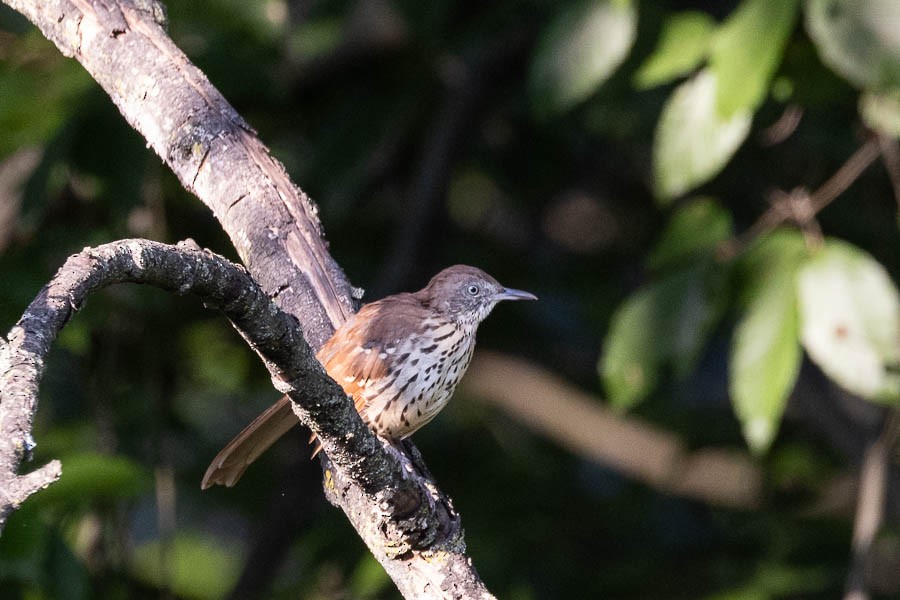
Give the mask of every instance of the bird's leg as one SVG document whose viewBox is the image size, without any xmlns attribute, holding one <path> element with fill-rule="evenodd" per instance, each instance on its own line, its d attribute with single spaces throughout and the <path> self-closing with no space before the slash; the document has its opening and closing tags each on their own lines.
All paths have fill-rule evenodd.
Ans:
<svg viewBox="0 0 900 600">
<path fill-rule="evenodd" d="M 432 476 L 425 465 L 421 455 L 412 443 L 404 439 L 392 439 L 380 438 L 386 450 L 397 458 L 401 465 L 401 474 L 404 479 L 408 479 L 412 474 L 416 474 L 425 489 L 425 498 L 431 512 L 435 512 L 436 506 L 435 501 L 441 496 L 432 481 Z"/>
<path fill-rule="evenodd" d="M 386 450 L 397 459 L 401 466 L 401 475 L 404 479 L 408 479 L 410 474 L 416 472 L 416 467 L 407 454 L 404 447 L 403 440 L 384 438 L 378 436 Z"/>
<path fill-rule="evenodd" d="M 412 466 L 418 471 L 421 476 L 430 480 L 434 478 L 428 469 L 421 454 L 409 438 L 407 438 L 399 441 Z"/>
<path fill-rule="evenodd" d="M 421 453 L 411 440 L 407 438 L 401 441 L 408 456 L 408 459 L 421 476 L 426 488 L 429 493 L 429 505 L 434 509 L 436 500 L 441 500 L 444 504 L 448 514 L 453 514 L 453 508 L 450 498 L 441 494 L 434 483 L 434 478 L 427 467 Z"/>
</svg>

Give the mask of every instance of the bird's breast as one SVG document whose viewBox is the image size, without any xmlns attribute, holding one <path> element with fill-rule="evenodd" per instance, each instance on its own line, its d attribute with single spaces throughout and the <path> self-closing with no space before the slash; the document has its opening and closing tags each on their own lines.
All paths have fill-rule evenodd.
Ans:
<svg viewBox="0 0 900 600">
<path fill-rule="evenodd" d="M 389 365 L 382 381 L 372 381 L 361 390 L 362 397 L 357 399 L 357 405 L 363 418 L 376 433 L 385 437 L 401 439 L 407 437 L 434 418 L 448 402 L 470 362 L 474 349 L 474 332 L 450 322 L 434 320 L 423 323 L 420 334 L 398 342 L 391 353 L 382 352 Z"/>
</svg>

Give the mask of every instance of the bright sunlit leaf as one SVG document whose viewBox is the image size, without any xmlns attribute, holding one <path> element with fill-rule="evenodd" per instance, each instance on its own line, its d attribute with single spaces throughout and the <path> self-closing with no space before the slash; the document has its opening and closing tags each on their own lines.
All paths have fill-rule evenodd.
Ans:
<svg viewBox="0 0 900 600">
<path fill-rule="evenodd" d="M 699 255 L 712 253 L 719 243 L 731 237 L 733 230 L 731 215 L 718 204 L 714 198 L 700 197 L 688 202 L 673 214 L 663 230 L 658 241 L 649 254 L 647 263 L 650 268 L 658 271 L 680 265 Z"/>
<path fill-rule="evenodd" d="M 716 76 L 706 69 L 678 87 L 666 102 L 657 125 L 653 151 L 653 165 L 656 195 L 662 202 L 666 203 L 715 176 L 727 163 L 747 136 L 751 126 L 751 112 L 747 110 L 738 111 L 729 120 L 720 117 L 716 108 Z"/>
<path fill-rule="evenodd" d="M 900 87 L 900 3 L 896 0 L 806 0 L 804 12 L 806 27 L 817 48 L 822 61 L 856 86 L 873 90 L 882 90 L 893 87 Z"/>
<path fill-rule="evenodd" d="M 798 231 L 784 230 L 770 235 L 744 257 L 741 267 L 744 277 L 742 300 L 742 313 L 732 340 L 729 369 L 729 388 L 731 400 L 748 444 L 756 453 L 767 450 L 778 430 L 789 395 L 795 384 L 801 362 L 795 281 L 797 271 L 806 253 L 804 241 Z"/>
<path fill-rule="evenodd" d="M 530 69 L 529 86 L 533 106 L 537 114 L 546 117 L 562 113 L 591 96 L 601 84 L 609 78 L 626 57 L 634 42 L 637 28 L 637 12 L 632 0 L 587 0 L 569 6 L 562 10 L 542 32 Z"/>
<path fill-rule="evenodd" d="M 786 42 L 795 25 L 798 8 L 798 0 L 744 0 L 715 34 L 710 55 L 710 68 L 717 78 L 718 83 L 716 106 L 721 117 L 726 119 L 743 110 L 754 111 L 766 97 L 772 75 L 781 60 Z"/>
<path fill-rule="evenodd" d="M 900 137 L 900 87 L 891 90 L 877 93 L 873 92 L 865 92 L 860 95 L 859 112 L 867 126 L 884 135 L 891 137 Z"/>
<path fill-rule="evenodd" d="M 657 46 L 653 52 L 644 62 L 636 73 L 634 79 L 636 87 L 643 89 L 665 84 L 679 77 L 686 75 L 699 66 L 706 56 L 712 35 L 715 29 L 715 21 L 706 13 L 689 11 L 673 14 L 664 24 Z"/>
<path fill-rule="evenodd" d="M 684 270 L 645 287 L 626 300 L 614 315 L 599 366 L 600 373 L 611 404 L 619 410 L 629 409 L 647 397 L 656 387 L 664 369 L 670 369 L 682 377 L 692 370 L 712 329 L 721 315 L 722 297 L 720 290 L 721 279 L 709 264 L 704 263 L 693 268 Z"/>
<path fill-rule="evenodd" d="M 900 298 L 893 282 L 883 267 L 868 254 L 845 242 L 830 239 L 823 249 L 803 266 L 797 278 L 801 323 L 801 340 L 810 357 L 827 375 L 844 388 L 865 398 L 890 403 L 900 401 Z"/>
</svg>

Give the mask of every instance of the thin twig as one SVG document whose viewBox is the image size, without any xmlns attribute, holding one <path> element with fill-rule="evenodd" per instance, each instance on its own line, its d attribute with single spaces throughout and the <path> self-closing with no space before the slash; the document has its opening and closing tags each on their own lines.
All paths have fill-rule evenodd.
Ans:
<svg viewBox="0 0 900 600">
<path fill-rule="evenodd" d="M 831 177 L 810 196 L 815 213 L 819 212 L 827 206 L 854 183 L 862 173 L 878 158 L 880 152 L 878 137 L 870 137 L 838 170 L 835 174 Z"/>
<path fill-rule="evenodd" d="M 816 238 L 816 232 L 820 230 L 815 220 L 815 216 L 851 186 L 859 177 L 878 157 L 881 152 L 878 137 L 872 136 L 823 184 L 810 195 L 802 188 L 797 188 L 790 193 L 778 190 L 770 196 L 771 207 L 744 232 L 721 244 L 718 253 L 720 260 L 732 260 L 747 250 L 754 241 L 785 223 L 790 222 L 797 223 L 804 231 L 808 238 Z"/>
<path fill-rule="evenodd" d="M 845 589 L 844 600 L 868 600 L 869 594 L 866 583 L 867 575 L 873 542 L 881 526 L 884 516 L 889 458 L 892 446 L 897 437 L 900 420 L 897 412 L 892 410 L 886 418 L 881 434 L 868 448 L 862 465 L 852 543 L 852 558 Z"/>
<path fill-rule="evenodd" d="M 882 160 L 890 178 L 891 183 L 895 200 L 900 212 L 900 146 L 896 138 L 880 135 L 878 138 L 881 151 Z"/>
<path fill-rule="evenodd" d="M 796 104 L 792 104 L 787 105 L 781 116 L 773 124 L 761 131 L 759 136 L 761 144 L 765 146 L 773 146 L 783 142 L 792 135 L 798 126 L 802 118 L 804 112 L 803 108 Z"/>
</svg>

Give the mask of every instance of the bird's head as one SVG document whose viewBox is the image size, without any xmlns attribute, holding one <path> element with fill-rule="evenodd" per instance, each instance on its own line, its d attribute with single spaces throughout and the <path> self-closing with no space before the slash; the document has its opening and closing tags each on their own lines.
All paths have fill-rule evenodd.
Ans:
<svg viewBox="0 0 900 600">
<path fill-rule="evenodd" d="M 477 268 L 464 265 L 454 265 L 436 274 L 422 291 L 424 301 L 431 307 L 453 321 L 465 325 L 476 325 L 486 318 L 497 303 L 503 300 L 537 300 L 536 296 L 528 292 L 504 287 L 491 276 Z"/>
</svg>

